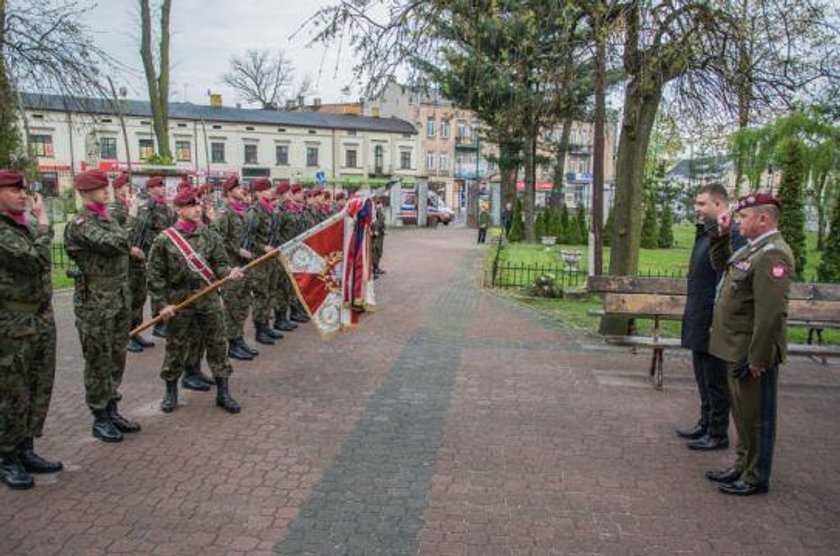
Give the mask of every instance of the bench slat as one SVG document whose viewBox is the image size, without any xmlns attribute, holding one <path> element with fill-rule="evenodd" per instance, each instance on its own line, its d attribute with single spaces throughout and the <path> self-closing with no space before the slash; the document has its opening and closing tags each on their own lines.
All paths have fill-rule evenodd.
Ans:
<svg viewBox="0 0 840 556">
<path fill-rule="evenodd" d="M 668 295 L 687 295 L 687 280 L 683 278 L 646 277 L 630 276 L 592 276 L 587 279 L 587 290 L 593 293 L 642 293 Z M 840 302 L 840 284 L 811 283 L 793 282 L 791 286 L 789 298 L 791 299 Z"/>
<path fill-rule="evenodd" d="M 655 339 L 651 337 L 629 335 L 627 336 L 606 336 L 605 341 L 611 345 L 630 347 L 636 346 L 639 347 L 660 348 L 664 349 L 681 348 L 681 340 L 678 338 L 659 338 Z"/>
</svg>

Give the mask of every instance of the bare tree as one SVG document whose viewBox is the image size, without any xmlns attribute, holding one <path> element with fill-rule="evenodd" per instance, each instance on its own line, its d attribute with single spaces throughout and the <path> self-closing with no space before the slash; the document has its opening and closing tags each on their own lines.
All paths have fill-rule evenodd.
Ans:
<svg viewBox="0 0 840 556">
<path fill-rule="evenodd" d="M 170 146 L 168 128 L 169 57 L 170 35 L 169 29 L 171 8 L 171 0 L 162 0 L 160 7 L 160 16 L 159 43 L 157 52 L 153 52 L 152 39 L 151 8 L 149 0 L 139 0 L 141 20 L 141 40 L 140 53 L 145 73 L 151 107 L 155 134 L 157 141 L 157 153 L 163 160 L 171 160 L 172 156 Z M 158 67 L 155 67 L 155 54 L 157 55 Z"/>
<path fill-rule="evenodd" d="M 294 71 L 293 65 L 280 49 L 276 51 L 250 49 L 245 52 L 244 56 L 233 56 L 230 61 L 230 70 L 224 74 L 222 81 L 238 92 L 242 100 L 248 103 L 258 103 L 265 109 L 276 109 L 281 106 L 292 86 Z"/>
</svg>

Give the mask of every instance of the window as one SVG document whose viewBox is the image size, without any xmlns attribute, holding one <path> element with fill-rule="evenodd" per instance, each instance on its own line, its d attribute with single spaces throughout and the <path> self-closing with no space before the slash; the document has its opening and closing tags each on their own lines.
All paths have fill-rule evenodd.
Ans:
<svg viewBox="0 0 840 556">
<path fill-rule="evenodd" d="M 289 163 L 289 147 L 286 145 L 277 145 L 275 151 L 276 149 L 276 166 L 287 166 Z"/>
<path fill-rule="evenodd" d="M 225 144 L 222 142 L 211 142 L 211 162 L 216 163 L 225 163 Z"/>
<path fill-rule="evenodd" d="M 357 150 L 353 149 L 347 149 L 345 155 L 345 166 L 349 168 L 357 168 Z"/>
<path fill-rule="evenodd" d="M 442 138 L 447 138 L 449 137 L 450 129 L 450 125 L 449 121 L 445 120 L 442 120 L 440 127 L 440 133 Z"/>
<path fill-rule="evenodd" d="M 31 135 L 30 138 L 31 146 L 35 155 L 42 157 L 50 157 L 54 156 L 52 140 L 51 135 Z"/>
<path fill-rule="evenodd" d="M 435 135 L 435 118 L 433 117 L 428 117 L 427 120 L 426 130 L 427 132 L 427 137 L 434 137 Z"/>
<path fill-rule="evenodd" d="M 257 148 L 257 144 L 244 144 L 244 162 L 247 164 L 258 164 Z"/>
<path fill-rule="evenodd" d="M 191 161 L 191 146 L 190 141 L 179 140 L 175 142 L 176 160 L 183 162 L 187 162 Z"/>
<path fill-rule="evenodd" d="M 307 167 L 318 167 L 318 147 L 307 147 L 306 162 Z"/>
<path fill-rule="evenodd" d="M 427 156 L 427 169 L 430 170 L 435 170 L 436 154 L 434 153 L 428 153 Z"/>
<path fill-rule="evenodd" d="M 139 156 L 141 160 L 145 160 L 155 155 L 154 145 L 154 141 L 151 139 L 139 139 Z"/>
<path fill-rule="evenodd" d="M 440 154 L 440 159 L 439 166 L 441 170 L 448 170 L 449 168 L 449 159 L 448 155 L 444 154 Z"/>
<path fill-rule="evenodd" d="M 381 145 L 377 145 L 374 149 L 374 159 L 375 173 L 379 174 L 383 173 L 384 167 L 384 149 Z"/>
<path fill-rule="evenodd" d="M 104 160 L 117 160 L 117 141 L 115 137 L 102 137 L 100 140 L 100 158 Z"/>
<path fill-rule="evenodd" d="M 463 140 L 464 140 L 469 137 L 467 124 L 463 122 L 459 122 L 458 125 L 458 139 Z"/>
<path fill-rule="evenodd" d="M 400 154 L 400 159 L 401 169 L 411 169 L 411 151 L 402 151 Z"/>
</svg>

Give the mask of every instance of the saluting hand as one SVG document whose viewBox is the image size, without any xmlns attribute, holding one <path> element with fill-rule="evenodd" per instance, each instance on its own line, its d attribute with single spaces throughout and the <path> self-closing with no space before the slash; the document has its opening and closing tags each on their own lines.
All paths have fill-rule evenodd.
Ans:
<svg viewBox="0 0 840 556">
<path fill-rule="evenodd" d="M 137 197 L 131 194 L 128 198 L 128 216 L 135 219 L 139 211 L 139 205 Z"/>
<path fill-rule="evenodd" d="M 718 215 L 717 219 L 718 225 L 718 230 L 719 234 L 724 235 L 728 233 L 730 229 L 732 221 L 731 213 L 727 210 Z"/>
<path fill-rule="evenodd" d="M 36 192 L 32 194 L 30 202 L 30 212 L 37 218 L 39 225 L 48 226 L 49 222 L 43 202 L 43 196 L 39 193 Z"/>
</svg>

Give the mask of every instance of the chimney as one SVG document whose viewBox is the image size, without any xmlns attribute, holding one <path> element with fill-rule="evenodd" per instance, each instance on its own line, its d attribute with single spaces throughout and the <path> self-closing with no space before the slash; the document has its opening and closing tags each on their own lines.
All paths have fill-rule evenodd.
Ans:
<svg viewBox="0 0 840 556">
<path fill-rule="evenodd" d="M 305 98 L 303 95 L 299 95 L 297 98 L 298 104 L 299 107 L 303 108 L 305 105 Z"/>
<path fill-rule="evenodd" d="M 217 93 L 211 93 L 210 98 L 210 106 L 213 108 L 221 108 L 223 104 L 222 103 L 222 95 Z"/>
<path fill-rule="evenodd" d="M 290 99 L 286 101 L 286 110 L 294 110 L 295 108 L 295 101 Z"/>
<path fill-rule="evenodd" d="M 313 106 L 316 107 L 320 107 L 321 105 L 321 98 L 316 97 L 316 98 L 313 99 Z"/>
</svg>

